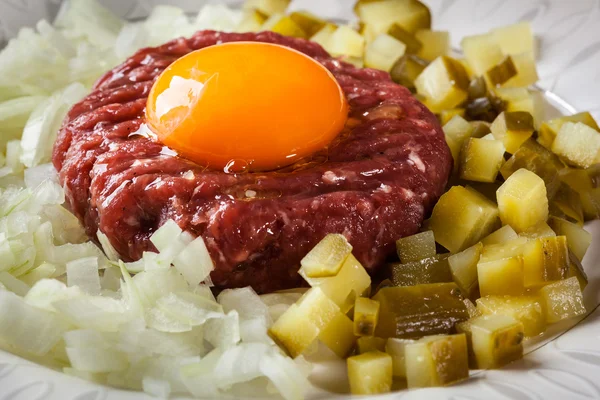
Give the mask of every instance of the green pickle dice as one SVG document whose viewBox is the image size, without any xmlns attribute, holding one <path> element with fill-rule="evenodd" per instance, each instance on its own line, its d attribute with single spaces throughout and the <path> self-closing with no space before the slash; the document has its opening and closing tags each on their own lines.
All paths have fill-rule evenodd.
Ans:
<svg viewBox="0 0 600 400">
<path fill-rule="evenodd" d="M 291 18 L 288 16 L 283 16 L 278 14 L 274 14 L 267 20 L 261 28 L 263 30 L 268 30 L 282 35 L 287 36 L 302 38 L 308 38 L 308 36 L 304 30 Z"/>
<path fill-rule="evenodd" d="M 575 277 L 578 281 L 580 285 L 582 292 L 588 284 L 588 278 L 586 272 L 585 272 L 580 260 L 571 252 L 569 254 L 569 277 Z"/>
<path fill-rule="evenodd" d="M 514 154 L 521 145 L 533 135 L 534 129 L 534 123 L 532 115 L 527 112 L 502 112 L 494 121 L 490 128 L 492 133 L 496 139 L 503 142 L 508 153 Z"/>
<path fill-rule="evenodd" d="M 476 76 L 482 76 L 491 68 L 501 63 L 505 56 L 492 34 L 484 34 L 482 35 L 469 36 L 462 39 L 461 46 L 466 59 Z"/>
<path fill-rule="evenodd" d="M 338 273 L 343 264 L 346 259 L 352 252 L 352 247 L 345 237 L 339 234 L 327 234 L 301 261 L 301 266 L 303 274 L 310 278 L 314 278 L 334 276 Z"/>
<path fill-rule="evenodd" d="M 495 181 L 504 160 L 505 146 L 500 140 L 489 140 L 473 138 L 468 138 L 463 146 L 460 159 L 460 178 L 465 180 L 490 183 Z"/>
<path fill-rule="evenodd" d="M 419 40 L 422 45 L 416 54 L 421 58 L 428 61 L 434 61 L 437 57 L 450 54 L 451 50 L 450 36 L 448 31 L 432 31 L 428 29 L 420 29 L 415 34 L 416 39 Z"/>
<path fill-rule="evenodd" d="M 566 122 L 580 122 L 599 132 L 600 128 L 589 112 L 582 112 L 569 116 L 565 116 L 547 121 L 541 124 L 538 134 L 538 142 L 550 150 L 554 141 L 559 131 Z"/>
<path fill-rule="evenodd" d="M 390 72 L 391 78 L 396 82 L 412 90 L 416 90 L 414 82 L 423 71 L 427 65 L 427 63 L 417 57 L 410 55 L 406 55 L 397 61 Z"/>
<path fill-rule="evenodd" d="M 390 72 L 399 59 L 403 57 L 406 51 L 406 44 L 387 34 L 380 34 L 366 47 L 364 59 L 366 67 Z"/>
<path fill-rule="evenodd" d="M 396 23 L 395 23 L 388 29 L 387 34 L 393 37 L 406 45 L 406 54 L 417 54 L 423 46 L 422 42 L 413 35 Z"/>
<path fill-rule="evenodd" d="M 385 347 L 388 339 L 372 336 L 362 336 L 357 339 L 357 350 L 358 354 L 362 354 L 374 351 L 385 351 Z"/>
<path fill-rule="evenodd" d="M 519 236 L 531 239 L 545 238 L 556 237 L 556 233 L 552 229 L 545 221 L 531 227 L 524 231 L 519 234 Z"/>
<path fill-rule="evenodd" d="M 392 24 L 397 24 L 410 33 L 414 33 L 420 29 L 431 29 L 431 14 L 429 8 L 418 0 L 392 0 L 382 1 L 360 0 L 356 4 L 354 10 L 362 22 L 378 27 L 383 32 L 387 30 Z"/>
<path fill-rule="evenodd" d="M 454 281 L 458 286 L 465 297 L 471 297 L 475 294 L 478 287 L 477 265 L 479 261 L 483 245 L 480 243 L 479 243 L 463 251 L 453 255 L 448 258 L 448 262 L 452 277 Z"/>
<path fill-rule="evenodd" d="M 483 237 L 490 233 L 496 226 L 498 218 L 498 209 L 495 204 L 473 189 L 466 188 L 461 186 L 454 186 L 440 198 L 433 211 L 429 227 L 434 233 L 437 242 L 453 253 L 459 252 L 476 243 Z"/>
<path fill-rule="evenodd" d="M 354 334 L 357 336 L 373 336 L 377 325 L 379 314 L 380 305 L 379 302 L 366 298 L 360 297 L 356 299 L 354 310 Z"/>
<path fill-rule="evenodd" d="M 572 253 L 581 261 L 583 258 L 592 242 L 592 235 L 582 227 L 578 225 L 563 219 L 555 217 L 550 217 L 549 223 L 553 230 L 559 235 L 565 235 L 567 238 L 567 244 Z"/>
<path fill-rule="evenodd" d="M 509 316 L 521 322 L 524 328 L 524 333 L 526 337 L 533 337 L 543 333 L 546 329 L 546 317 L 539 297 L 533 296 L 487 296 L 477 299 L 477 308 L 484 315 L 502 315 Z"/>
<path fill-rule="evenodd" d="M 471 359 L 471 363 L 472 367 L 480 369 L 487 369 L 498 368 L 523 357 L 523 349 L 524 329 L 523 324 L 512 317 L 504 315 L 485 315 L 457 325 L 457 330 L 466 334 L 470 345 Z"/>
<path fill-rule="evenodd" d="M 490 83 L 491 87 L 501 86 L 512 78 L 517 75 L 517 70 L 515 65 L 511 56 L 507 56 L 502 62 L 494 66 L 487 71 L 485 76 Z"/>
<path fill-rule="evenodd" d="M 427 66 L 415 81 L 415 86 L 418 94 L 424 96 L 426 105 L 435 113 L 447 109 L 454 108 L 462 103 L 467 99 L 468 95 L 467 91 L 469 83 L 468 76 L 463 66 L 456 60 L 447 56 L 440 56 Z"/>
<path fill-rule="evenodd" d="M 421 284 L 451 282 L 452 281 L 448 261 L 448 254 L 441 254 L 421 260 L 408 263 L 392 263 L 390 266 L 392 277 L 392 281 L 395 286 L 412 286 Z"/>
<path fill-rule="evenodd" d="M 354 334 L 354 325 L 352 320 L 346 315 L 340 312 L 338 312 L 324 328 L 319 332 L 318 339 L 336 354 L 339 358 L 345 358 L 352 350 L 356 344 L 357 338 Z"/>
<path fill-rule="evenodd" d="M 407 339 L 388 338 L 386 344 L 385 348 L 385 352 L 389 354 L 392 358 L 393 368 L 393 377 L 406 378 L 406 367 L 405 354 L 406 346 L 409 344 L 415 343 L 415 340 Z"/>
<path fill-rule="evenodd" d="M 552 151 L 564 159 L 570 164 L 582 168 L 588 168 L 594 164 L 600 162 L 600 132 L 583 123 L 579 122 L 575 123 L 571 122 L 565 122 L 558 132 L 552 146 Z"/>
<path fill-rule="evenodd" d="M 295 11 L 288 16 L 306 33 L 308 37 L 312 37 L 325 26 L 327 22 L 324 20 L 307 11 Z"/>
<path fill-rule="evenodd" d="M 402 263 L 407 263 L 421 260 L 427 258 L 432 257 L 436 255 L 436 245 L 433 231 L 425 231 L 413 235 L 402 238 L 396 241 L 396 247 L 398 256 Z"/>
<path fill-rule="evenodd" d="M 504 225 L 504 226 L 493 232 L 481 240 L 481 243 L 486 246 L 491 245 L 498 244 L 502 244 L 513 240 L 518 239 L 519 236 L 510 225 Z"/>
<path fill-rule="evenodd" d="M 548 201 L 546 187 L 544 181 L 534 173 L 525 169 L 519 169 L 508 178 L 497 191 L 497 199 L 500 218 L 504 224 L 509 225 L 518 232 L 524 231 L 533 226 L 547 220 L 549 213 Z"/>
<path fill-rule="evenodd" d="M 568 275 L 569 269 L 568 249 L 566 236 L 554 236 L 556 237 L 539 238 L 528 242 L 523 247 L 524 283 L 526 288 L 536 288 L 553 281 L 565 279 Z"/>
<path fill-rule="evenodd" d="M 586 310 L 583 300 L 583 296 L 580 284 L 576 276 L 547 285 L 540 289 L 539 295 L 545 308 L 547 320 L 548 323 L 554 323 L 564 319 L 571 318 L 585 314 Z"/>
<path fill-rule="evenodd" d="M 442 126 L 446 125 L 450 120 L 456 116 L 458 116 L 464 119 L 464 118 L 466 114 L 466 109 L 464 108 L 453 108 L 455 109 L 444 110 L 440 112 L 439 117 L 440 122 Z"/>
<path fill-rule="evenodd" d="M 519 295 L 523 294 L 525 290 L 524 283 L 524 275 L 522 249 L 527 240 L 524 238 L 519 238 L 502 244 L 494 245 L 484 246 L 480 260 L 477 266 L 477 271 L 480 294 L 483 296 L 492 295 Z"/>
<path fill-rule="evenodd" d="M 549 197 L 550 202 L 549 205 L 551 215 L 564 218 L 573 221 L 582 226 L 584 222 L 584 214 L 580 195 L 568 185 L 561 182 L 554 196 Z"/>
<path fill-rule="evenodd" d="M 405 350 L 406 374 L 408 388 L 417 388 L 445 386 L 467 379 L 469 374 L 467 340 L 466 335 L 462 334 L 432 336 L 423 338 L 413 343 L 407 344 Z"/>
<path fill-rule="evenodd" d="M 388 354 L 378 351 L 374 351 L 347 358 L 347 367 L 351 393 L 355 395 L 364 395 L 386 393 L 391 391 L 393 376 L 393 368 L 392 357 Z"/>
<path fill-rule="evenodd" d="M 440 283 L 412 286 L 382 288 L 374 297 L 380 304 L 380 315 L 378 324 L 375 332 L 377 337 L 388 338 L 393 337 L 410 339 L 435 334 L 452 333 L 455 323 L 468 319 L 468 313 L 458 286 L 454 283 Z"/>
</svg>

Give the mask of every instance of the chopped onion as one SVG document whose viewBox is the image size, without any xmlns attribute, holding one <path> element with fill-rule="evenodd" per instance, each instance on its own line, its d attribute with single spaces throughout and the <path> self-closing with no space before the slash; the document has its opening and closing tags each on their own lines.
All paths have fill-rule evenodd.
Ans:
<svg viewBox="0 0 600 400">
<path fill-rule="evenodd" d="M 80 328 L 94 329 L 101 332 L 117 332 L 120 326 L 131 318 L 130 314 L 126 312 L 126 308 L 123 302 L 111 298 L 96 296 L 88 296 L 82 295 L 82 296 L 56 301 L 52 304 L 57 311 L 68 319 L 71 323 Z"/>
<path fill-rule="evenodd" d="M 110 242 L 108 238 L 104 233 L 99 230 L 97 232 L 97 237 L 100 244 L 107 258 L 111 261 L 118 261 L 119 259 L 119 255 Z"/>
<path fill-rule="evenodd" d="M 97 257 L 86 257 L 66 263 L 67 282 L 68 286 L 77 286 L 85 292 L 92 295 L 96 295 L 100 294 L 101 287 L 100 282 L 100 278 L 98 272 L 98 261 Z"/>
<path fill-rule="evenodd" d="M 143 391 L 152 396 L 165 399 L 169 397 L 171 393 L 171 386 L 169 382 L 161 379 L 157 379 L 147 376 L 145 376 L 142 381 Z"/>
<path fill-rule="evenodd" d="M 202 237 L 197 237 L 180 252 L 173 262 L 175 267 L 183 276 L 190 285 L 196 285 L 208 278 L 210 274 L 214 269 L 214 265 L 211 258 L 204 241 Z"/>
</svg>

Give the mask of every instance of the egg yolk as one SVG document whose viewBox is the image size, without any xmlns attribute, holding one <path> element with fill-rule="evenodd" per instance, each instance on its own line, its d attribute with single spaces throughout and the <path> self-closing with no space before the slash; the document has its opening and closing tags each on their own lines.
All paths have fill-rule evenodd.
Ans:
<svg viewBox="0 0 600 400">
<path fill-rule="evenodd" d="M 326 147 L 344 127 L 348 114 L 348 106 L 344 93 L 333 75 L 320 63 L 298 51 L 279 45 L 255 42 L 232 42 L 208 47 L 188 54 L 172 63 L 157 79 L 149 95 L 146 110 L 147 124 L 161 142 L 196 163 L 214 168 L 230 169 L 231 165 L 253 171 L 263 171 L 283 167 Z"/>
</svg>

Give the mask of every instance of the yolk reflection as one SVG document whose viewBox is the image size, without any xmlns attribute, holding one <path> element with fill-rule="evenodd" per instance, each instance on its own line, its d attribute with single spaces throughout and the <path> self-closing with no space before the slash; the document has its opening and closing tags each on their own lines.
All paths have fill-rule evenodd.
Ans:
<svg viewBox="0 0 600 400">
<path fill-rule="evenodd" d="M 233 161 L 249 165 L 249 170 L 258 171 L 283 167 L 326 147 L 343 128 L 347 118 L 348 106 L 343 92 L 333 75 L 318 62 L 299 52 L 283 46 L 254 42 L 233 42 L 209 47 L 190 53 L 174 62 L 159 76 L 149 95 L 146 110 L 147 123 L 160 141 L 197 163 L 215 168 L 224 168 Z"/>
</svg>

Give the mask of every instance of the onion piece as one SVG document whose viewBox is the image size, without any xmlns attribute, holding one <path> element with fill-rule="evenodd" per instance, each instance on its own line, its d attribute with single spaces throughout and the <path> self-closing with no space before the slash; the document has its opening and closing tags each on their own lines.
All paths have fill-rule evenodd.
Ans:
<svg viewBox="0 0 600 400">
<path fill-rule="evenodd" d="M 72 261 L 71 261 L 66 264 L 67 279 L 67 286 L 77 286 L 85 292 L 92 295 L 99 295 L 101 290 L 100 279 L 98 272 L 98 261 L 97 257 L 87 257 Z"/>
</svg>

